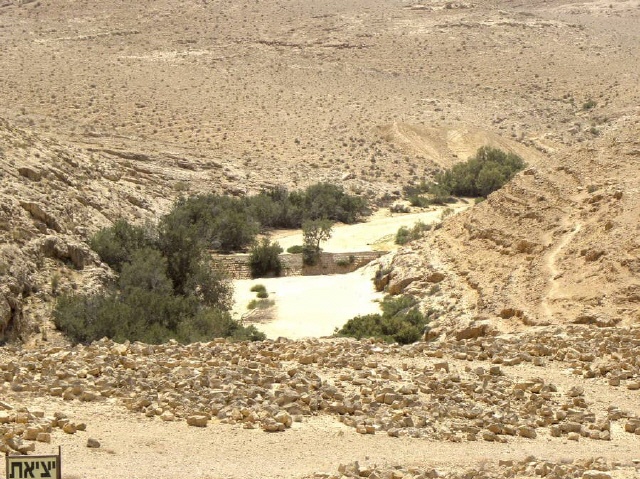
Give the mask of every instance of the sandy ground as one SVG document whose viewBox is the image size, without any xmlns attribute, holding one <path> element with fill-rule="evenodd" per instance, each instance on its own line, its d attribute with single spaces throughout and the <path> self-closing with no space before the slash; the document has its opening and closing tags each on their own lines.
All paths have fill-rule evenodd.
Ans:
<svg viewBox="0 0 640 479">
<path fill-rule="evenodd" d="M 404 226 L 410 228 L 418 222 L 422 222 L 426 224 L 431 224 L 440 220 L 442 211 L 448 207 L 434 207 L 426 211 L 402 214 L 392 213 L 386 208 L 377 211 L 365 222 L 352 225 L 339 224 L 334 227 L 331 238 L 321 245 L 324 251 L 335 253 L 378 250 L 390 251 L 399 248 L 394 243 L 395 234 L 400 227 Z M 303 244 L 302 231 L 287 231 L 285 232 L 277 232 L 272 236 L 272 240 L 277 241 L 285 250 L 291 246 Z M 458 213 L 472 204 L 466 200 L 448 206 Z"/>
<path fill-rule="evenodd" d="M 274 301 L 274 307 L 269 313 L 275 320 L 257 325 L 271 340 L 281 336 L 293 339 L 328 336 L 353 316 L 379 312 L 378 302 L 384 295 L 374 290 L 372 280 L 375 270 L 366 267 L 349 274 L 318 276 L 271 278 L 252 280 L 238 280 L 234 282 L 234 305 L 233 313 L 236 318 L 241 318 L 247 314 L 247 304 L 257 296 L 250 290 L 253 285 L 264 284 L 269 294 L 269 300 Z M 395 232 L 402 226 L 412 227 L 416 222 L 432 223 L 439 221 L 445 207 L 437 207 L 423 212 L 403 214 L 391 214 L 388 209 L 379 210 L 364 223 L 336 226 L 333 236 L 322 246 L 325 252 L 355 252 L 376 249 L 391 250 L 398 247 L 394 243 Z M 302 242 L 302 232 L 288 232 L 274 236 L 284 249 Z M 459 212 L 470 206 L 469 202 L 460 201 L 452 206 L 453 211 Z"/>
<path fill-rule="evenodd" d="M 375 291 L 372 281 L 373 269 L 363 268 L 350 274 L 339 275 L 274 278 L 251 280 L 239 280 L 234 282 L 235 300 L 234 316 L 239 317 L 247 312 L 246 306 L 257 295 L 249 290 L 255 284 L 264 284 L 269 294 L 269 299 L 276 301 L 273 314 L 277 319 L 271 322 L 256 325 L 270 338 L 285 337 L 292 339 L 299 339 L 307 337 L 319 337 L 331 335 L 336 327 L 340 327 L 349 319 L 357 315 L 379 312 L 379 306 L 377 302 L 384 295 Z"/>
</svg>

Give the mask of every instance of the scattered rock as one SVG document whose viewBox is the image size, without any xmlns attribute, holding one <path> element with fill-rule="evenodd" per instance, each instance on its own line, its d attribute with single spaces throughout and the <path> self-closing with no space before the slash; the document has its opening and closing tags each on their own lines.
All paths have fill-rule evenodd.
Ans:
<svg viewBox="0 0 640 479">
<path fill-rule="evenodd" d="M 87 441 L 87 447 L 90 448 L 100 448 L 101 446 L 100 442 L 97 440 L 93 438 L 89 438 Z"/>
<path fill-rule="evenodd" d="M 192 415 L 187 417 L 187 423 L 189 426 L 200 427 L 206 427 L 208 423 L 209 418 L 207 416 L 201 415 Z"/>
</svg>

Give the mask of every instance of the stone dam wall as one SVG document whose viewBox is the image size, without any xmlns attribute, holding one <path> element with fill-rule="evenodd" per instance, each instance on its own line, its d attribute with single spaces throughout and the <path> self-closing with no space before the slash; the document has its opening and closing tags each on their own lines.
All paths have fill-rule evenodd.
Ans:
<svg viewBox="0 0 640 479">
<path fill-rule="evenodd" d="M 311 266 L 303 265 L 302 254 L 296 254 L 282 253 L 280 257 L 284 267 L 281 276 L 303 276 L 337 274 L 344 274 L 354 271 L 388 253 L 385 252 L 374 251 L 367 251 L 363 252 L 337 253 L 322 252 L 318 264 Z M 231 279 L 251 279 L 251 274 L 249 263 L 249 254 L 241 254 L 227 255 L 213 254 L 212 258 L 215 265 L 225 272 Z"/>
</svg>

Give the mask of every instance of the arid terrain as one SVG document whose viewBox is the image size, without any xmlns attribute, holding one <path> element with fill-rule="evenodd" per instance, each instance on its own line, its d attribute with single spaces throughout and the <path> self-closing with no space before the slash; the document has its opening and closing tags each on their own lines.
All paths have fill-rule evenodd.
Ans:
<svg viewBox="0 0 640 479">
<path fill-rule="evenodd" d="M 534 478 L 632 479 L 640 477 L 640 6 L 638 0 L 533 1 L 265 0 L 144 0 L 138 1 L 0 0 L 0 341 L 0 451 L 46 454 L 63 447 L 64 478 L 340 478 Z M 59 293 L 97 291 L 114 274 L 87 245 L 88 237 L 120 217 L 141 224 L 158 220 L 179 196 L 213 191 L 238 196 L 281 185 L 294 189 L 327 180 L 367 199 L 380 216 L 402 195 L 403 187 L 432 179 L 436 172 L 468 158 L 485 144 L 522 155 L 528 167 L 488 199 L 444 220 L 441 227 L 367 266 L 382 290 L 418 296 L 422 309 L 438 312 L 424 341 L 407 346 L 335 338 L 281 339 L 253 343 L 117 344 L 107 340 L 73 347 L 51 326 L 51 309 Z M 346 285 L 322 318 L 322 302 L 309 302 L 317 336 L 337 325 L 334 311 L 353 306 Z M 339 251 L 362 249 L 360 224 L 336 233 Z M 287 325 L 291 338 L 304 337 L 294 322 Z M 101 447 L 86 447 L 90 437 Z"/>
</svg>

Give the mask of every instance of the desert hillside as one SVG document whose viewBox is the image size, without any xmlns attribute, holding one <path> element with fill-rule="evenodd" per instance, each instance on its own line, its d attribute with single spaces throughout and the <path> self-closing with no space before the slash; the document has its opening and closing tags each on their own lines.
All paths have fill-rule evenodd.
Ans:
<svg viewBox="0 0 640 479">
<path fill-rule="evenodd" d="M 0 0 L 0 452 L 49 454 L 61 444 L 64 450 L 65 478 L 634 479 L 640 477 L 640 0 Z M 478 202 L 465 198 L 465 209 L 367 267 L 376 276 L 366 287 L 327 300 L 362 304 L 344 297 L 407 293 L 418 298 L 421 310 L 432 315 L 425 339 L 406 346 L 365 339 L 291 337 L 246 343 L 217 339 L 203 343 L 154 345 L 105 339 L 75 346 L 52 327 L 52 310 L 61 293 L 96 293 L 116 275 L 87 244 L 98 230 L 123 218 L 137 225 L 154 224 L 181 196 L 221 192 L 239 198 L 278 185 L 294 191 L 323 180 L 365 198 L 372 210 L 384 215 L 405 191 L 472 156 L 483 145 L 520 155 L 528 165 L 504 187 Z M 322 316 L 322 297 L 299 323 Z M 411 212 L 441 217 L 435 208 Z"/>
<path fill-rule="evenodd" d="M 604 326 L 638 324 L 640 310 L 639 239 L 640 178 L 638 172 L 640 161 L 639 124 L 637 118 L 625 117 L 614 122 L 610 131 L 588 144 L 568 148 L 532 166 L 519 175 L 504 189 L 494 193 L 484 202 L 453 218 L 437 233 L 397 254 L 387 271 L 392 288 L 405 290 L 422 296 L 426 305 L 437 305 L 448 312 L 441 318 L 443 325 L 465 327 L 476 320 L 478 331 L 485 325 L 506 330 L 520 329 L 521 325 L 539 325 L 572 323 Z"/>
<path fill-rule="evenodd" d="M 325 179 L 373 200 L 398 198 L 403 186 L 431 178 L 434 172 L 469 157 L 481 145 L 490 145 L 521 154 L 532 168 L 509 187 L 429 239 L 428 253 L 440 258 L 419 257 L 447 270 L 450 285 L 437 300 L 469 317 L 515 316 L 532 323 L 582 320 L 604 324 L 634 320 L 637 309 L 635 236 L 637 201 L 637 106 L 639 102 L 637 3 L 632 1 L 571 3 L 559 1 L 528 5 L 511 2 L 276 2 L 176 1 L 86 3 L 8 1 L 0 9 L 0 86 L 2 159 L 3 235 L 3 272 L 13 279 L 3 282 L 2 324 L 20 315 L 22 298 L 46 295 L 52 270 L 64 266 L 69 247 L 118 217 L 149 221 L 163 214 L 177 195 L 213 191 L 239 195 L 282 184 L 294 189 Z M 403 269 L 398 258 L 395 275 L 416 275 Z M 59 259 L 44 268 L 42 255 Z"/>
</svg>

